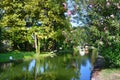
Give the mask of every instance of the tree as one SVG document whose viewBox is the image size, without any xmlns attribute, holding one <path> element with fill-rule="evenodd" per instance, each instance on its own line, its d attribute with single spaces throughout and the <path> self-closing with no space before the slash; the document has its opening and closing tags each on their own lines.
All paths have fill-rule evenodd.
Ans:
<svg viewBox="0 0 120 80">
<path fill-rule="evenodd" d="M 92 24 L 90 28 L 89 27 L 91 35 L 90 38 L 93 44 L 94 44 L 94 42 L 96 47 L 100 47 L 101 49 L 101 55 L 103 55 L 105 57 L 106 65 L 111 67 L 118 66 L 116 67 L 120 66 L 120 55 L 119 57 L 120 48 L 119 50 L 120 44 L 120 26 L 119 28 L 120 24 L 120 3 L 119 5 L 120 1 L 118 0 L 95 0 L 89 4 L 93 6 L 91 7 L 92 11 L 93 12 L 89 13 L 92 20 L 91 19 L 92 23 L 91 21 Z"/>
<path fill-rule="evenodd" d="M 34 37 L 34 33 L 36 37 L 36 40 L 38 40 L 36 44 L 37 44 L 37 46 L 41 39 L 46 39 L 50 38 L 55 39 L 55 37 L 53 36 L 55 32 L 60 29 L 65 29 L 67 27 L 66 24 L 65 18 L 63 14 L 63 8 L 61 4 L 62 4 L 62 0 L 58 1 L 54 0 L 45 0 L 47 1 L 41 0 L 7 0 L 2 0 L 0 3 L 0 5 L 1 9 L 5 11 L 3 18 L 2 18 L 0 23 L 2 28 L 4 29 L 3 35 L 4 39 L 12 40 L 14 47 L 20 48 L 19 45 L 20 43 L 24 44 L 29 41 L 29 43 L 34 44 L 34 39 L 32 38 L 32 34 Z M 38 50 L 40 50 L 39 48 Z M 40 49 L 40 46 L 39 47 Z"/>
</svg>

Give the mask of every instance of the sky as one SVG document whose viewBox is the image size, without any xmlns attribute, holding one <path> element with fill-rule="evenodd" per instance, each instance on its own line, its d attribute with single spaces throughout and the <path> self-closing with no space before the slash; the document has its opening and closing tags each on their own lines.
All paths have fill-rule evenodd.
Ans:
<svg viewBox="0 0 120 80">
<path fill-rule="evenodd" d="M 70 23 L 72 27 L 79 27 L 77 26 L 81 27 L 86 26 L 87 22 L 88 24 L 89 18 L 88 19 L 87 15 L 88 17 L 87 6 L 84 6 L 86 5 L 82 3 L 81 0 L 79 1 L 81 2 L 77 3 L 73 0 L 66 0 L 66 3 L 64 3 L 64 7 L 66 10 L 67 11 L 63 14 L 67 17 L 65 18 L 69 18 Z"/>
</svg>

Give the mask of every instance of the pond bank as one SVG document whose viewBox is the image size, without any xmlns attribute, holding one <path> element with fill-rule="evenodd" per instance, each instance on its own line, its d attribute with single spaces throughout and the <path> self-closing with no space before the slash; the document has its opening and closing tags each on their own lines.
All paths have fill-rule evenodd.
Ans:
<svg viewBox="0 0 120 80">
<path fill-rule="evenodd" d="M 98 55 L 98 56 L 95 63 L 93 70 L 91 74 L 91 80 L 102 80 L 99 78 L 99 74 L 102 68 L 104 59 L 102 56 Z"/>
<path fill-rule="evenodd" d="M 120 69 L 112 68 L 108 69 L 102 69 L 99 73 L 98 78 L 99 76 L 99 80 L 120 80 Z M 98 80 L 98 79 L 97 78 L 97 80 Z"/>
<path fill-rule="evenodd" d="M 0 66 L 0 80 L 10 79 L 11 80 L 18 80 L 22 79 L 27 80 L 33 80 L 35 77 L 35 80 L 90 80 L 90 78 L 92 67 L 91 58 L 90 60 L 91 56 L 90 55 L 80 56 L 74 56 L 70 54 L 66 54 L 64 55 L 59 55 L 56 57 L 52 58 L 50 57 L 41 59 L 41 58 L 26 60 L 19 62 L 14 62 L 2 63 Z M 38 55 L 37 57 L 39 57 Z M 17 73 L 18 72 L 20 73 Z"/>
<path fill-rule="evenodd" d="M 42 52 L 38 55 L 34 52 L 18 52 L 20 51 L 16 52 L 18 51 L 12 51 L 14 52 L 2 53 L 0 55 L 0 63 L 4 62 L 8 62 L 12 60 L 12 61 L 21 60 L 27 60 L 35 58 L 39 58 L 50 57 L 54 57 L 55 56 L 54 52 L 52 55 L 50 52 Z M 10 60 L 10 58 L 11 58 L 11 59 Z"/>
<path fill-rule="evenodd" d="M 118 68 L 108 68 L 104 69 L 103 67 L 105 66 L 103 66 L 104 62 L 104 58 L 102 56 L 98 55 L 98 56 L 95 63 L 93 70 L 91 74 L 91 80 L 120 80 L 120 69 Z"/>
</svg>

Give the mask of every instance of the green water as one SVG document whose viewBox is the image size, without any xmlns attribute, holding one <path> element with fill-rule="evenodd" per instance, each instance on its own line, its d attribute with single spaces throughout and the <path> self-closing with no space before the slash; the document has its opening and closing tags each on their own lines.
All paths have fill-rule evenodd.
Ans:
<svg viewBox="0 0 120 80">
<path fill-rule="evenodd" d="M 27 61 L 18 61 L 6 63 L 0 63 L 0 80 L 90 80 L 90 77 L 91 71 L 93 67 L 93 63 L 95 59 L 94 56 L 86 55 L 81 57 L 81 56 L 64 55 L 62 56 L 58 56 L 54 58 L 35 59 L 34 59 Z"/>
</svg>

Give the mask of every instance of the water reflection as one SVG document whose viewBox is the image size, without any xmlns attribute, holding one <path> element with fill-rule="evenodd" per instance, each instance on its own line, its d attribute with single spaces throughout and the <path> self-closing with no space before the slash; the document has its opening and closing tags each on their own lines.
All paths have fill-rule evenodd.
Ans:
<svg viewBox="0 0 120 80">
<path fill-rule="evenodd" d="M 81 65 L 80 72 L 81 73 L 80 80 L 90 80 L 90 76 L 92 67 L 90 63 L 90 60 L 88 59 L 84 60 L 83 60 Z"/>
<path fill-rule="evenodd" d="M 66 55 L 63 55 L 65 56 L 61 56 L 53 58 L 46 58 L 42 60 L 40 59 L 34 59 L 29 61 L 25 61 L 16 63 L 15 62 L 11 63 L 4 63 L 0 64 L 0 80 L 90 80 L 90 74 L 92 69 L 91 58 L 90 56 L 82 56 L 84 57 L 76 56 L 75 57 L 68 55 L 70 56 Z M 93 60 L 93 57 L 92 58 Z"/>
<path fill-rule="evenodd" d="M 29 66 L 28 71 L 32 71 L 35 66 L 36 62 L 36 60 L 34 59 L 30 61 L 32 62 L 29 63 Z"/>
</svg>

